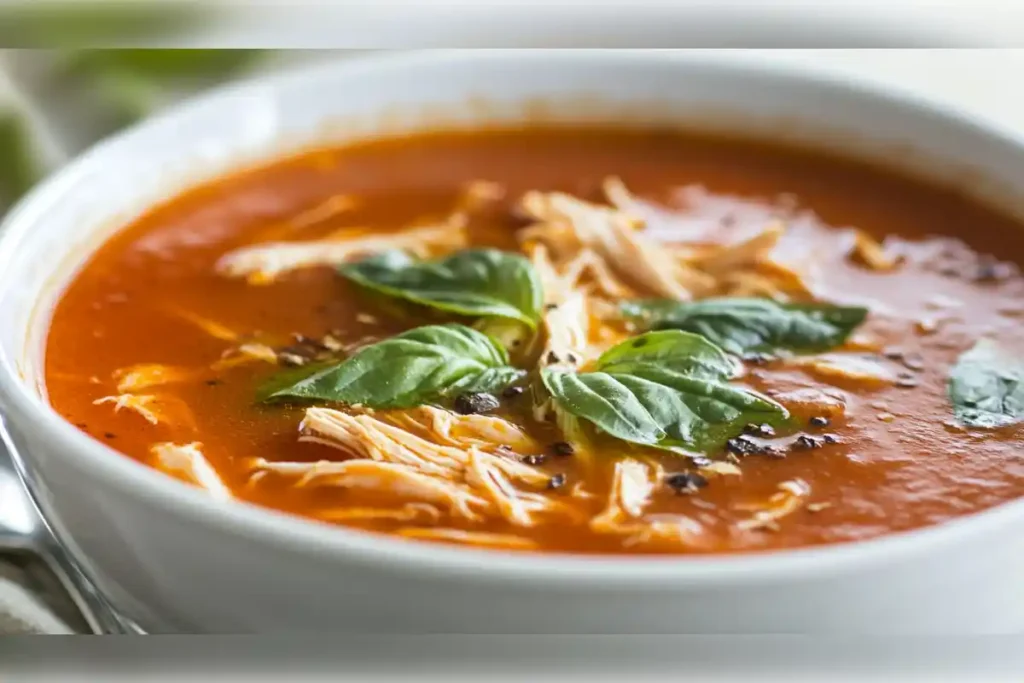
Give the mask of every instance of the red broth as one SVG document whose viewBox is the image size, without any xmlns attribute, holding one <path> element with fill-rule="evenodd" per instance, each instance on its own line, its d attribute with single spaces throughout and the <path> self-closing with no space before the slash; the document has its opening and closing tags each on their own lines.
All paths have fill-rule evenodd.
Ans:
<svg viewBox="0 0 1024 683">
<path fill-rule="evenodd" d="M 572 553 L 713 553 L 780 549 L 859 540 L 942 522 L 1015 499 L 1024 493 L 1024 462 L 1016 423 L 990 430 L 957 426 L 946 387 L 952 365 L 984 335 L 1020 354 L 1024 283 L 1014 265 L 1024 259 L 1024 231 L 1019 224 L 956 193 L 833 156 L 760 143 L 659 131 L 532 128 L 521 130 L 426 134 L 315 151 L 197 187 L 146 213 L 105 244 L 69 285 L 54 312 L 47 342 L 46 381 L 50 401 L 69 422 L 127 456 L 155 466 L 154 443 L 197 444 L 230 495 L 262 506 L 378 532 L 451 541 L 461 531 L 523 540 L 493 545 Z M 777 219 L 787 230 L 773 254 L 800 268 L 816 299 L 870 309 L 856 335 L 869 339 L 863 347 L 843 346 L 837 353 L 856 353 L 891 377 L 879 382 L 791 361 L 749 358 L 742 384 L 783 404 L 806 420 L 800 429 L 776 435 L 781 447 L 767 454 L 709 453 L 710 460 L 734 465 L 741 473 L 665 482 L 674 475 L 695 473 L 688 457 L 644 448 L 643 459 L 658 472 L 642 513 L 645 520 L 685 521 L 687 532 L 670 540 L 594 530 L 592 522 L 607 507 L 616 464 L 638 449 L 619 440 L 598 438 L 593 457 L 560 453 L 558 425 L 533 419 L 523 397 L 503 399 L 498 414 L 519 426 L 540 448 L 525 464 L 553 481 L 536 494 L 555 501 L 562 511 L 526 527 L 495 513 L 470 520 L 443 508 L 407 507 L 420 498 L 374 487 L 313 485 L 274 472 L 254 477 L 253 461 L 341 462 L 355 455 L 346 449 L 298 440 L 304 405 L 264 405 L 255 400 L 258 387 L 283 369 L 271 362 L 220 363 L 247 342 L 282 350 L 295 345 L 294 335 L 351 346 L 378 341 L 440 318 L 414 308 L 391 308 L 324 266 L 297 269 L 259 286 L 217 271 L 224 254 L 261 242 L 318 240 L 342 228 L 360 228 L 365 235 L 392 234 L 412 224 L 446 219 L 469 183 L 488 180 L 496 191 L 467 212 L 469 246 L 519 251 L 516 233 L 527 224 L 516 202 L 529 190 L 560 191 L 600 204 L 603 179 L 618 176 L 641 203 L 646 235 L 666 243 L 731 243 Z M 126 370 L 142 363 L 178 369 L 172 380 L 123 392 Z M 872 269 L 850 251 L 860 233 L 900 258 L 892 269 Z M 345 511 L 390 510 L 391 516 L 347 518 Z M 806 409 L 801 399 L 823 393 L 834 400 Z M 783 515 L 756 516 L 795 502 Z"/>
</svg>

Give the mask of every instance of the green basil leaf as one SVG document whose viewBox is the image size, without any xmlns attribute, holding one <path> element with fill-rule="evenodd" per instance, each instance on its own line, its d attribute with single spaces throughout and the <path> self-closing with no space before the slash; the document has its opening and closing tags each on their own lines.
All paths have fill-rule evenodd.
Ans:
<svg viewBox="0 0 1024 683">
<path fill-rule="evenodd" d="M 956 420 L 967 427 L 996 428 L 1017 422 L 1024 418 L 1024 361 L 1011 356 L 997 344 L 988 340 L 981 340 L 971 349 L 961 355 L 950 374 L 948 389 Z"/>
<path fill-rule="evenodd" d="M 266 402 L 272 398 L 275 394 L 291 387 L 299 382 L 336 365 L 334 361 L 311 363 L 298 367 L 291 368 L 275 373 L 256 390 L 256 403 Z"/>
<path fill-rule="evenodd" d="M 542 370 L 543 382 L 560 409 L 592 423 L 607 434 L 629 442 L 663 448 L 677 448 L 706 453 L 717 449 L 750 422 L 780 424 L 789 417 L 783 407 L 763 396 L 727 383 L 737 369 L 733 360 L 719 348 L 699 335 L 680 331 L 661 331 L 644 334 L 613 347 L 598 359 L 594 371 L 579 374 L 557 370 Z"/>
<path fill-rule="evenodd" d="M 443 310 L 470 316 L 490 316 L 519 320 L 534 330 L 540 317 L 543 297 L 540 281 L 530 262 L 522 256 L 491 249 L 473 249 L 461 251 L 443 259 L 425 262 L 417 261 L 400 251 L 389 251 L 358 262 L 339 266 L 339 273 L 363 286 L 379 292 Z"/>
<path fill-rule="evenodd" d="M 728 352 L 739 355 L 754 352 L 776 352 L 780 351 L 813 352 L 827 350 L 841 345 L 855 328 L 863 322 L 868 312 L 866 308 L 825 304 L 783 304 L 768 299 L 746 298 L 719 298 L 690 302 L 667 300 L 632 301 L 624 303 L 621 308 L 625 316 L 641 321 L 646 329 L 678 329 L 701 335 Z"/>
<path fill-rule="evenodd" d="M 379 408 L 406 408 L 433 402 L 464 392 L 496 391 L 516 381 L 525 373 L 509 365 L 506 351 L 491 338 L 466 326 L 452 324 L 420 327 L 362 349 L 350 358 L 271 394 L 268 400 L 320 400 Z"/>
<path fill-rule="evenodd" d="M 724 380 L 734 376 L 739 369 L 735 361 L 721 349 L 701 336 L 674 330 L 666 330 L 646 333 L 623 342 L 606 351 L 596 362 L 596 369 L 610 373 L 631 373 L 637 366 L 650 364 L 668 367 L 695 377 Z"/>
</svg>

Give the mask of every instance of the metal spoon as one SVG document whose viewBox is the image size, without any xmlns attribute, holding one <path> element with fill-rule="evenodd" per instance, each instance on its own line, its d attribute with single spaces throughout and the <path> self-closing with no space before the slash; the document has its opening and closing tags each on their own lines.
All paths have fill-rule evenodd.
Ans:
<svg viewBox="0 0 1024 683">
<path fill-rule="evenodd" d="M 20 566 L 28 573 L 40 576 L 42 582 L 66 595 L 64 602 L 79 613 L 70 617 L 82 622 L 86 631 L 95 634 L 144 634 L 140 628 L 118 614 L 98 591 L 56 539 L 23 486 L 15 464 L 8 450 L 9 445 L 0 445 L 0 560 L 7 560 Z"/>
</svg>

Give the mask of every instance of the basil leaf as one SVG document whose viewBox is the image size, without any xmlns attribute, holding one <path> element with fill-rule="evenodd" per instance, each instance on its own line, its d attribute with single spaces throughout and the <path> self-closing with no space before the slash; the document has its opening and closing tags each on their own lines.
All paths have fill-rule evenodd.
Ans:
<svg viewBox="0 0 1024 683">
<path fill-rule="evenodd" d="M 542 371 L 543 382 L 560 409 L 590 422 L 611 436 L 634 443 L 665 448 L 682 448 L 693 451 L 710 452 L 717 449 L 750 422 L 780 424 L 789 417 L 782 406 L 753 392 L 727 384 L 737 369 L 735 362 L 721 349 L 698 335 L 681 331 L 661 331 L 644 334 L 613 347 L 599 358 L 593 371 L 579 374 L 551 369 Z"/>
<path fill-rule="evenodd" d="M 666 330 L 647 333 L 618 344 L 605 352 L 596 362 L 596 368 L 609 373 L 630 372 L 640 365 L 656 365 L 668 367 L 695 377 L 724 380 L 734 376 L 739 369 L 735 361 L 722 350 L 701 336 L 672 330 Z"/>
<path fill-rule="evenodd" d="M 993 341 L 981 340 L 971 349 L 961 355 L 950 374 L 948 389 L 956 420 L 963 425 L 970 427 L 993 428 L 1004 426 L 1020 421 L 1024 415 L 1024 362 L 1011 356 Z"/>
<path fill-rule="evenodd" d="M 256 390 L 256 403 L 269 401 L 275 394 L 291 387 L 299 382 L 327 369 L 333 367 L 336 363 L 329 361 L 308 364 L 298 367 L 294 367 L 275 373 Z"/>
<path fill-rule="evenodd" d="M 679 329 L 701 335 L 730 353 L 741 355 L 752 352 L 776 352 L 783 350 L 810 352 L 827 350 L 841 345 L 855 328 L 863 322 L 868 312 L 866 308 L 825 304 L 783 304 L 768 299 L 746 298 L 719 298 L 692 302 L 665 300 L 632 301 L 624 303 L 621 309 L 627 317 L 639 320 L 649 329 Z"/>
<path fill-rule="evenodd" d="M 522 256 L 491 249 L 462 250 L 444 259 L 426 262 L 417 261 L 400 251 L 389 251 L 358 262 L 340 266 L 338 270 L 342 275 L 363 286 L 379 292 L 443 310 L 470 316 L 491 316 L 519 320 L 534 330 L 541 315 L 542 291 L 540 281 L 530 262 Z"/>
<path fill-rule="evenodd" d="M 466 326 L 452 324 L 420 327 L 362 349 L 350 358 L 271 394 L 269 400 L 293 399 L 330 401 L 376 408 L 406 408 L 429 403 L 464 392 L 495 391 L 519 379 L 525 372 L 508 365 L 508 358 L 504 349 L 489 337 Z"/>
</svg>

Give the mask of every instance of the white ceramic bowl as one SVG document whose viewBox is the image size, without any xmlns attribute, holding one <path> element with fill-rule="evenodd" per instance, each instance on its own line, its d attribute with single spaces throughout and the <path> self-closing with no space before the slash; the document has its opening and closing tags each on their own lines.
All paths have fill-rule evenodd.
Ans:
<svg viewBox="0 0 1024 683">
<path fill-rule="evenodd" d="M 491 552 L 415 543 L 335 528 L 239 503 L 223 504 L 111 450 L 63 421 L 47 404 L 42 386 L 42 346 L 52 305 L 87 254 L 149 204 L 226 170 L 317 142 L 442 125 L 467 126 L 539 116 L 676 123 L 798 139 L 890 161 L 961 185 L 1019 214 L 1024 193 L 1024 141 L 984 129 L 964 117 L 898 96 L 782 70 L 668 53 L 556 52 L 412 53 L 341 62 L 225 89 L 142 124 L 98 146 L 40 186 L 7 217 L 0 245 L 0 392 L 6 424 L 40 505 L 57 532 L 117 607 L 150 631 L 386 631 L 622 633 L 847 632 L 1012 632 L 1024 628 L 1024 501 L 932 528 L 856 544 L 771 554 L 699 559 L 583 558 Z"/>
</svg>

